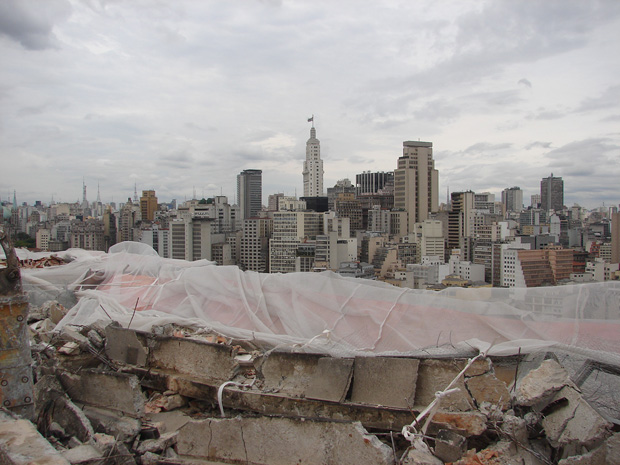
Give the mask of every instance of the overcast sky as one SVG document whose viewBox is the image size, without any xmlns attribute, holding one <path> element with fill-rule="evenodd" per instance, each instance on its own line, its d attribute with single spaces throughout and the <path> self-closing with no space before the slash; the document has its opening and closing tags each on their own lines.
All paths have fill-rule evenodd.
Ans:
<svg viewBox="0 0 620 465">
<path fill-rule="evenodd" d="M 620 203 L 620 1 L 554 0 L 536 1 L 409 1 L 316 0 L 312 1 L 68 0 L 0 0 L 0 199 L 11 200 L 16 189 L 18 202 L 81 201 L 83 179 L 88 187 L 88 200 L 95 201 L 99 183 L 102 202 L 124 202 L 135 190 L 155 189 L 160 201 L 208 196 L 224 193 L 232 203 L 236 196 L 236 175 L 244 169 L 263 169 L 264 202 L 270 193 L 303 194 L 302 166 L 313 113 L 324 164 L 326 188 L 365 170 L 393 171 L 405 140 L 432 141 L 440 182 L 440 201 L 445 201 L 447 190 L 493 191 L 498 198 L 505 187 L 521 186 L 527 207 L 531 194 L 538 193 L 541 178 L 553 174 L 564 178 L 566 206 L 576 203 L 589 208 Z"/>
</svg>

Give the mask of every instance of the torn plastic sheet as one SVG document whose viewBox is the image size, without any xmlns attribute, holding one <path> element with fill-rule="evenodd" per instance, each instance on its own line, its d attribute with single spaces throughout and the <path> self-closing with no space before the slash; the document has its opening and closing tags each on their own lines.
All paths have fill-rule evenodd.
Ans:
<svg viewBox="0 0 620 465">
<path fill-rule="evenodd" d="M 77 293 L 77 302 L 59 325 L 74 324 L 87 325 L 98 319 L 109 319 L 106 313 L 126 327 L 132 318 L 131 329 L 148 331 L 154 325 L 173 323 L 207 329 L 231 337 L 252 340 L 284 348 L 326 352 L 335 355 L 349 355 L 362 352 L 378 354 L 409 353 L 447 347 L 451 353 L 473 349 L 467 342 L 474 339 L 493 345 L 489 355 L 525 353 L 555 346 L 585 351 L 601 351 L 617 364 L 620 359 L 620 283 L 612 282 L 526 289 L 518 288 L 449 289 L 439 292 L 398 288 L 384 283 L 342 277 L 332 272 L 313 273 L 263 274 L 241 270 L 233 266 L 216 266 L 207 260 L 191 262 L 160 258 L 150 247 L 137 243 L 121 243 L 110 249 L 110 253 L 69 250 L 63 255 L 74 260 L 65 265 L 43 269 L 23 270 L 24 289 L 39 303 L 55 299 L 64 292 Z"/>
</svg>

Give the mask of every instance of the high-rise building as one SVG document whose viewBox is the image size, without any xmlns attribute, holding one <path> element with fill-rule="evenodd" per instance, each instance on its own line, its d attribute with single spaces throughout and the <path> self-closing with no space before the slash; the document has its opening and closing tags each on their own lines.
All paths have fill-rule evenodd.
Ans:
<svg viewBox="0 0 620 465">
<path fill-rule="evenodd" d="M 323 162 L 320 157 L 320 142 L 316 137 L 316 130 L 314 126 L 313 117 L 311 120 L 313 123 L 310 133 L 310 137 L 307 142 L 306 147 L 306 159 L 303 164 L 303 169 L 302 173 L 303 177 L 304 197 L 308 197 L 323 196 L 323 177 L 324 173 L 323 168 Z"/>
<path fill-rule="evenodd" d="M 271 273 L 285 273 L 299 271 L 306 271 L 307 266 L 300 268 L 300 263 L 305 262 L 304 258 L 308 254 L 308 250 L 314 247 L 317 235 L 323 234 L 323 213 L 312 212 L 308 211 L 303 212 L 295 211 L 280 211 L 273 214 L 273 232 L 269 244 L 269 265 Z"/>
<path fill-rule="evenodd" d="M 620 213 L 616 212 L 612 214 L 611 229 L 611 263 L 614 264 L 620 263 Z"/>
<path fill-rule="evenodd" d="M 143 190 L 140 200 L 141 217 L 143 221 L 153 221 L 155 213 L 158 208 L 158 200 L 154 190 Z"/>
<path fill-rule="evenodd" d="M 241 240 L 240 261 L 240 266 L 245 270 L 255 271 L 264 273 L 268 271 L 269 246 L 269 240 L 272 234 L 273 228 L 273 218 L 252 218 L 244 220 L 244 225 L 243 236 Z"/>
<path fill-rule="evenodd" d="M 438 172 L 434 167 L 434 161 L 432 157 L 432 142 L 403 141 L 403 156 L 399 157 L 397 168 L 394 173 L 394 208 L 408 211 L 408 232 L 413 232 L 415 223 L 424 221 L 429 218 L 429 213 L 438 211 Z"/>
<path fill-rule="evenodd" d="M 520 212 L 523 208 L 523 191 L 519 187 L 515 186 L 516 187 L 507 188 L 502 191 L 502 202 L 505 206 L 506 212 Z"/>
<path fill-rule="evenodd" d="M 367 171 L 356 175 L 356 195 L 365 194 L 376 194 L 388 184 L 393 183 L 394 177 L 394 172 L 373 172 Z"/>
<path fill-rule="evenodd" d="M 262 170 L 254 169 L 246 169 L 237 176 L 237 200 L 241 211 L 242 219 L 246 219 L 258 216 L 258 212 L 262 209 Z"/>
<path fill-rule="evenodd" d="M 474 223 L 473 219 L 474 201 L 474 193 L 470 191 L 465 192 L 455 192 L 451 193 L 451 210 L 448 215 L 448 248 L 451 249 L 459 248 L 463 249 L 467 246 L 465 239 L 473 237 L 473 229 Z"/>
<path fill-rule="evenodd" d="M 547 211 L 551 210 L 560 211 L 564 208 L 564 188 L 563 179 L 560 177 L 554 177 L 552 173 L 549 177 L 542 179 L 540 184 L 541 208 Z"/>
</svg>

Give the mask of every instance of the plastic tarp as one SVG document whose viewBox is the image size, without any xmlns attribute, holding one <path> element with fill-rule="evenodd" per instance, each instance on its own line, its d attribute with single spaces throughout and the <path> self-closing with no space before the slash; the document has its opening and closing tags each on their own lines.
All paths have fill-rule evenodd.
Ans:
<svg viewBox="0 0 620 465">
<path fill-rule="evenodd" d="M 399 288 L 379 282 L 341 277 L 333 272 L 278 274 L 263 274 L 215 265 L 207 261 L 191 262 L 161 258 L 150 247 L 137 243 L 121 243 L 111 248 L 109 254 L 72 249 L 58 255 L 72 261 L 63 266 L 22 270 L 22 282 L 33 303 L 41 305 L 45 300 L 66 300 L 72 308 L 58 326 L 68 324 L 87 325 L 97 320 L 110 318 L 134 329 L 148 331 L 154 325 L 174 323 L 214 332 L 230 337 L 254 341 L 258 345 L 324 352 L 342 356 L 360 353 L 385 354 L 409 354 L 424 351 L 457 353 L 492 344 L 491 355 L 505 355 L 543 350 L 554 347 L 596 354 L 608 362 L 620 365 L 620 282 L 614 282 L 521 289 L 484 288 L 474 289 L 454 288 L 439 292 Z M 18 250 L 21 259 L 25 251 Z"/>
</svg>

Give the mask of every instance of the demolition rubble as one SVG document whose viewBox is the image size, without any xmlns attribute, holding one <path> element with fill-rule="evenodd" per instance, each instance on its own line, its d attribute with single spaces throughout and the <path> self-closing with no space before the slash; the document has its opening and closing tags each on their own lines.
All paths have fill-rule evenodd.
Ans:
<svg viewBox="0 0 620 465">
<path fill-rule="evenodd" d="M 0 442 L 4 463 L 145 464 L 222 463 L 273 464 L 445 464 L 552 464 L 616 463 L 620 455 L 620 437 L 615 426 L 589 405 L 561 365 L 551 357 L 496 358 L 458 359 L 390 357 L 335 358 L 324 355 L 259 349 L 250 343 L 172 325 L 154 327 L 150 333 L 123 328 L 116 322 L 100 320 L 90 326 L 65 326 L 59 331 L 53 330 L 66 311 L 58 302 L 48 302 L 41 308 L 32 310 L 28 320 L 35 378 L 32 422 L 13 416 L 9 407 L 0 414 Z M 424 417 L 419 414 L 436 402 Z"/>
<path fill-rule="evenodd" d="M 146 326 L 138 301 L 119 319 L 110 300 L 97 299 L 97 317 L 87 323 L 75 317 L 79 302 L 110 282 L 89 263 L 89 273 L 81 274 L 77 285 L 64 286 L 56 299 L 41 301 L 41 294 L 28 290 L 28 301 L 16 280 L 15 263 L 8 260 L 6 269 L 1 270 L 0 328 L 0 465 L 38 464 L 128 465 L 185 464 L 451 464 L 466 465 L 516 464 L 617 464 L 620 460 L 620 410 L 615 385 L 620 371 L 612 358 L 594 359 L 590 350 L 576 361 L 551 347 L 508 355 L 493 353 L 493 344 L 470 340 L 469 350 L 459 349 L 452 354 L 430 349 L 413 353 L 356 351 L 339 355 L 309 343 L 281 344 L 264 337 L 240 337 L 197 324 L 180 324 L 155 315 Z M 50 286 L 32 277 L 28 280 L 49 291 Z M 600 377 L 606 386 L 591 384 Z"/>
</svg>

